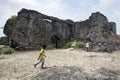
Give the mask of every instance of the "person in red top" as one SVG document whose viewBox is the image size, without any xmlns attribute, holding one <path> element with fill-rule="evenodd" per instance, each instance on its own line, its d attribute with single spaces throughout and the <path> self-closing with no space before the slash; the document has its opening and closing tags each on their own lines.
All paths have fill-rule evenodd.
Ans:
<svg viewBox="0 0 120 80">
<path fill-rule="evenodd" d="M 88 40 L 85 44 L 85 49 L 87 53 L 89 50 L 89 43 Z"/>
</svg>

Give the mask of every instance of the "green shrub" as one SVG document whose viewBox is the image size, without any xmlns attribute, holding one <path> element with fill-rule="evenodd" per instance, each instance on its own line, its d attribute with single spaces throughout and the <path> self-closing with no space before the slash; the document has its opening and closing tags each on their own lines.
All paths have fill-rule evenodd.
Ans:
<svg viewBox="0 0 120 80">
<path fill-rule="evenodd" d="M 14 14 L 13 17 L 12 15 L 10 19 L 9 17 L 9 21 L 11 24 L 15 21 L 16 17 Z"/>
<path fill-rule="evenodd" d="M 79 41 L 77 42 L 75 47 L 78 48 L 83 48 L 84 46 L 84 42 Z"/>
<path fill-rule="evenodd" d="M 0 37 L 0 44 L 2 44 L 7 41 L 7 37 Z"/>
<path fill-rule="evenodd" d="M 63 48 L 65 48 L 66 49 L 71 47 L 71 42 L 68 42 L 68 44 L 67 42 Z"/>
<path fill-rule="evenodd" d="M 0 37 L 0 42 L 3 42 L 5 38 L 6 37 Z"/>
<path fill-rule="evenodd" d="M 102 33 L 105 32 L 105 31 L 102 27 L 101 30 Z"/>
<path fill-rule="evenodd" d="M 103 33 L 104 38 L 108 38 L 108 33 L 103 29 L 101 29 L 102 35 Z"/>
<path fill-rule="evenodd" d="M 107 32 L 103 32 L 103 36 L 106 38 L 108 38 L 108 33 Z"/>
<path fill-rule="evenodd" d="M 3 49 L 2 47 L 3 54 L 10 54 L 14 53 L 15 50 L 12 48 L 8 47 L 4 47 Z"/>
</svg>

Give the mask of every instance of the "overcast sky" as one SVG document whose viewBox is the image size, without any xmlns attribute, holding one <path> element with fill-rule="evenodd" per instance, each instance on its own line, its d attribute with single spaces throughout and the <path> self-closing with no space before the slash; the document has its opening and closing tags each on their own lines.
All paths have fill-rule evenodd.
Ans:
<svg viewBox="0 0 120 80">
<path fill-rule="evenodd" d="M 17 12 L 21 10 L 23 8 L 37 10 L 37 11 L 47 15 L 57 17 L 61 19 L 72 19 L 74 21 L 79 21 L 83 20 L 88 19 L 92 12 L 93 13 L 98 11 L 100 12 L 106 16 L 108 18 L 109 22 L 111 21 L 116 22 L 117 29 L 117 33 L 120 34 L 120 0 L 0 0 L 0 32 L 0 36 L 4 36 L 3 31 L 3 29 L 1 27 L 4 27 L 5 24 L 8 18 L 9 18 L 13 15 L 17 15 Z"/>
</svg>

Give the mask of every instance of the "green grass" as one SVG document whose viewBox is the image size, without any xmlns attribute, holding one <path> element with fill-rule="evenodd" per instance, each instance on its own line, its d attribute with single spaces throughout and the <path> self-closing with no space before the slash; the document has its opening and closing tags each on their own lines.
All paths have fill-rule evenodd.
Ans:
<svg viewBox="0 0 120 80">
<path fill-rule="evenodd" d="M 71 47 L 71 42 L 69 42 L 65 44 L 63 48 L 65 48 L 66 49 Z"/>
<path fill-rule="evenodd" d="M 83 48 L 84 46 L 84 42 L 76 40 L 77 41 L 73 41 L 77 43 L 75 45 L 74 48 Z M 71 47 L 72 43 L 73 42 L 69 42 L 65 44 L 63 48 L 65 48 L 66 49 Z"/>
<path fill-rule="evenodd" d="M 83 48 L 84 46 L 84 42 L 80 41 L 79 41 L 77 42 L 76 43 L 75 49 L 76 48 Z"/>
<path fill-rule="evenodd" d="M 4 47 L 2 48 L 3 54 L 10 54 L 14 53 L 15 50 L 12 48 L 8 47 Z"/>
</svg>

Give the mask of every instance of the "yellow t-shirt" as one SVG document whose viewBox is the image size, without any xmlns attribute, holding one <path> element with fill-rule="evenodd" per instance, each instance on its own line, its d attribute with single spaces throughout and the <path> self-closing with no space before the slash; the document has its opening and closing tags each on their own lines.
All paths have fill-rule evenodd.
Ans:
<svg viewBox="0 0 120 80">
<path fill-rule="evenodd" d="M 43 47 L 40 52 L 40 59 L 44 59 L 45 55 Z"/>
</svg>

